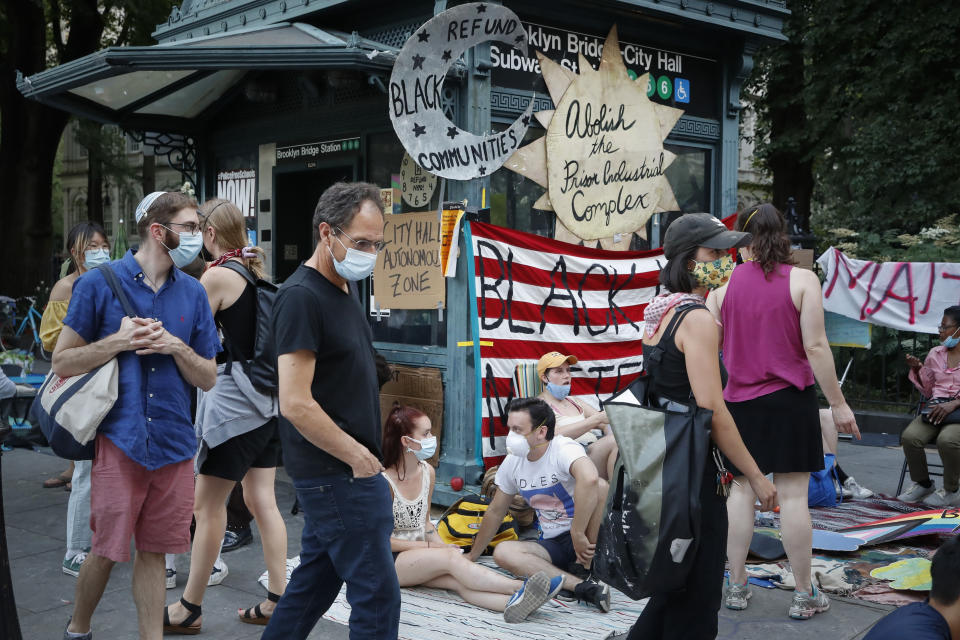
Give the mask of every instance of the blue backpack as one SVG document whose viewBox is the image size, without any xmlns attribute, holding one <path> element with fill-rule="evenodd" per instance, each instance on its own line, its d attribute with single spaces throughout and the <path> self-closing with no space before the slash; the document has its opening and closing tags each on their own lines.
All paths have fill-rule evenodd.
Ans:
<svg viewBox="0 0 960 640">
<path fill-rule="evenodd" d="M 810 473 L 808 500 L 808 506 L 835 506 L 838 502 L 838 493 L 834 484 L 835 478 L 839 486 L 839 481 L 836 469 L 835 454 L 825 453 L 824 458 L 824 469 Z M 842 492 L 840 498 L 842 502 Z"/>
</svg>

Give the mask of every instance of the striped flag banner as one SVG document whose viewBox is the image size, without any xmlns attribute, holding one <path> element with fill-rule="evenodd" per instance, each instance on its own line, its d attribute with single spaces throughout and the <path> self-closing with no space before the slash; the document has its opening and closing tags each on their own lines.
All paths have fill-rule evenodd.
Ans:
<svg viewBox="0 0 960 640">
<path fill-rule="evenodd" d="M 594 406 L 628 385 L 641 373 L 643 316 L 646 305 L 658 292 L 659 269 L 665 262 L 661 251 L 625 252 L 588 248 L 487 224 L 471 222 L 466 229 L 469 258 L 471 294 L 477 301 L 472 315 L 478 406 L 477 421 L 484 467 L 496 466 L 505 455 L 506 405 L 517 394 L 513 376 L 518 363 L 535 363 L 542 354 L 555 350 L 578 358 L 579 362 L 572 366 L 571 398 Z"/>
</svg>

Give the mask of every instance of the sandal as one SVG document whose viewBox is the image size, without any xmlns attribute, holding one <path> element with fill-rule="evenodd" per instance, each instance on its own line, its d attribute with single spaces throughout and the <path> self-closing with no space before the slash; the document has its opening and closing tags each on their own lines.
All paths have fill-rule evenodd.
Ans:
<svg viewBox="0 0 960 640">
<path fill-rule="evenodd" d="M 263 625 L 267 625 L 271 616 L 264 615 L 261 610 L 259 602 L 255 607 L 244 610 L 238 608 L 238 616 L 240 621 L 248 624 Z M 267 600 L 275 603 L 279 602 L 281 596 L 277 594 L 268 591 L 267 596 Z"/>
<path fill-rule="evenodd" d="M 43 482 L 42 486 L 46 489 L 65 487 L 72 479 L 72 474 L 69 476 L 59 475 L 49 478 Z"/>
<path fill-rule="evenodd" d="M 189 603 L 181 597 L 180 604 L 191 613 L 188 617 L 181 622 L 176 624 L 171 623 L 169 617 L 169 607 L 164 606 L 163 628 L 163 632 L 184 635 L 194 635 L 201 632 L 202 623 L 195 621 L 202 616 L 202 606 Z"/>
</svg>

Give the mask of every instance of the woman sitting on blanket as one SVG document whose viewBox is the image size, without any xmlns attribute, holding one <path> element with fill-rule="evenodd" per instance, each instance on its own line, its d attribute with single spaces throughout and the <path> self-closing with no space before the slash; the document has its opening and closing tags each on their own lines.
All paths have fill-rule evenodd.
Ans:
<svg viewBox="0 0 960 640">
<path fill-rule="evenodd" d="M 565 436 L 575 440 L 584 446 L 588 456 L 594 463 L 601 478 L 608 481 L 612 475 L 618 453 L 618 449 L 605 412 L 596 410 L 587 403 L 570 398 L 572 376 L 570 366 L 578 362 L 577 357 L 553 351 L 545 354 L 538 360 L 537 371 L 545 389 L 537 396 L 553 409 L 556 419 L 555 434 Z"/>
<path fill-rule="evenodd" d="M 382 440 L 384 472 L 393 494 L 394 531 L 390 540 L 400 587 L 424 586 L 455 591 L 468 603 L 503 613 L 506 623 L 520 622 L 559 592 L 562 584 L 559 578 L 552 580 L 541 571 L 524 581 L 509 578 L 498 572 L 471 562 L 456 545 L 444 544 L 429 517 L 435 478 L 434 468 L 425 462 L 436 452 L 437 440 L 431 433 L 431 422 L 427 416 L 414 407 L 395 405 L 386 421 Z"/>
</svg>

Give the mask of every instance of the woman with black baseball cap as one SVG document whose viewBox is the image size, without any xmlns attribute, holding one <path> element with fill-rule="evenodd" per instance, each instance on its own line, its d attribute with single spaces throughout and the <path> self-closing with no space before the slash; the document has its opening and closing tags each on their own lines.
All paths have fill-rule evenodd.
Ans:
<svg viewBox="0 0 960 640">
<path fill-rule="evenodd" d="M 735 228 L 752 236 L 752 242 L 739 250 L 745 263 L 737 267 L 726 286 L 712 294 L 710 304 L 723 324 L 723 358 L 731 375 L 723 394 L 748 449 L 764 473 L 773 473 L 780 500 L 782 540 L 798 586 L 787 615 L 795 619 L 806 619 L 829 608 L 829 599 L 811 584 L 811 524 L 807 502 L 810 471 L 822 470 L 824 463 L 815 379 L 819 383 L 831 407 L 834 421 L 841 432 L 857 433 L 854 415 L 845 401 L 837 379 L 833 357 L 825 334 L 820 281 L 812 271 L 793 267 L 784 217 L 772 204 L 747 209 L 739 215 Z M 724 601 L 726 608 L 744 610 L 750 596 L 744 564 L 753 532 L 755 498 L 750 488 L 742 483 L 733 487 L 729 500 L 730 524 L 727 552 L 730 570 Z M 738 476 L 745 470 L 731 458 L 731 471 Z"/>
<path fill-rule="evenodd" d="M 752 490 L 760 499 L 762 508 L 769 511 L 776 503 L 776 487 L 765 478 L 749 453 L 723 400 L 719 354 L 719 332 L 716 322 L 704 305 L 706 293 L 725 283 L 735 266 L 727 250 L 750 243 L 750 234 L 730 231 L 717 219 L 707 214 L 686 214 L 674 221 L 667 230 L 663 247 L 667 263 L 660 275 L 660 282 L 669 291 L 656 297 L 646 308 L 643 350 L 645 367 L 651 379 L 653 395 L 663 402 L 689 403 L 691 396 L 699 406 L 713 412 L 711 438 L 723 454 L 743 470 Z M 714 638 L 717 633 L 717 617 L 722 597 L 720 586 L 724 570 L 727 518 L 724 485 L 718 485 L 718 479 L 727 480 L 708 455 L 700 491 L 701 507 L 701 531 L 692 533 L 699 544 L 684 590 L 653 595 L 630 633 L 630 640 L 645 638 Z M 664 485 L 665 494 L 672 489 Z"/>
</svg>

